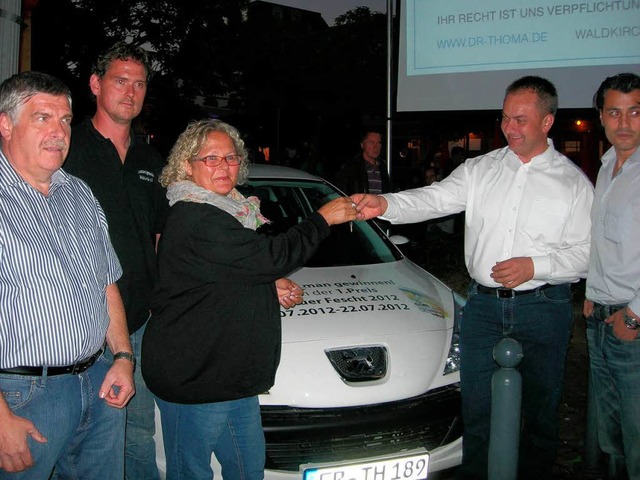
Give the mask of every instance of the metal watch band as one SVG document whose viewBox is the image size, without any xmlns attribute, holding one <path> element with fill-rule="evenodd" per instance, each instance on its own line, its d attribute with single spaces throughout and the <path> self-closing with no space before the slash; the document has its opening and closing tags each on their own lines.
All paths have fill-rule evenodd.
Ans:
<svg viewBox="0 0 640 480">
<path fill-rule="evenodd" d="M 134 355 L 132 353 L 126 352 L 122 351 L 124 352 L 118 352 L 113 355 L 113 357 L 114 361 L 118 359 L 124 359 L 128 360 L 135 366 L 136 363 Z"/>
</svg>

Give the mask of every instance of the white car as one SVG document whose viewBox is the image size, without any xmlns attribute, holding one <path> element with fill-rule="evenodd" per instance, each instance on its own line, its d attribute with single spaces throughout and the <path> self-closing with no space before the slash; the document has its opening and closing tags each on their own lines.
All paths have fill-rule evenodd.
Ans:
<svg viewBox="0 0 640 480">
<path fill-rule="evenodd" d="M 292 309 L 282 310 L 282 355 L 274 386 L 260 397 L 266 442 L 266 480 L 414 480 L 427 478 L 427 474 L 459 465 L 461 458 L 461 431 L 457 333 L 456 326 L 464 299 L 405 257 L 374 221 L 337 225 L 307 265 L 289 276 L 304 288 L 304 302 Z M 261 200 L 261 212 L 273 222 L 262 229 L 268 234 L 275 234 L 290 227 L 331 199 L 342 194 L 328 182 L 302 171 L 277 166 L 251 165 L 249 182 L 238 188 L 246 195 L 257 195 Z M 156 433 L 158 466 L 164 472 L 165 460 L 160 427 Z M 220 468 L 211 456 L 216 478 L 220 478 Z"/>
</svg>

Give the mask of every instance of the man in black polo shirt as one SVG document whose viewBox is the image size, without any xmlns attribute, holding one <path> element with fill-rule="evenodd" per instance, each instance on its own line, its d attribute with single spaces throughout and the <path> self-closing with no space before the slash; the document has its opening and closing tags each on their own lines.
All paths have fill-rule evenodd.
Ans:
<svg viewBox="0 0 640 480">
<path fill-rule="evenodd" d="M 146 93 L 150 64 L 145 51 L 130 44 L 117 43 L 100 56 L 93 67 L 89 83 L 97 105 L 95 115 L 74 127 L 70 151 L 64 167 L 67 172 L 79 177 L 87 182 L 103 208 L 107 218 L 110 237 L 124 272 L 118 283 L 124 302 L 133 351 L 139 364 L 141 341 L 149 314 L 149 301 L 156 275 L 155 248 L 162 229 L 168 206 L 164 190 L 157 181 L 165 162 L 156 150 L 136 137 L 131 130 L 131 124 L 141 111 Z M 127 407 L 126 447 L 125 470 L 127 479 L 159 479 L 155 458 L 154 431 L 154 398 L 146 387 L 138 364 L 135 372 L 136 394 Z"/>
</svg>

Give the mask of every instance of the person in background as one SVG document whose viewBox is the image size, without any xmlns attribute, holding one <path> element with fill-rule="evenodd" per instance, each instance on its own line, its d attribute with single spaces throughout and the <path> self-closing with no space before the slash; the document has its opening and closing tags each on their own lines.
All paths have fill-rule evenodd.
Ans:
<svg viewBox="0 0 640 480">
<path fill-rule="evenodd" d="M 339 189 L 348 194 L 362 192 L 375 194 L 391 192 L 391 186 L 386 166 L 380 157 L 382 146 L 382 136 L 379 132 L 372 130 L 366 130 L 362 136 L 360 144 L 361 152 L 352 159 L 343 165 L 336 175 L 336 185 Z"/>
<path fill-rule="evenodd" d="M 595 198 L 591 214 L 592 226 L 592 240 L 583 314 L 587 319 L 587 335 L 591 374 L 591 391 L 595 405 L 598 444 L 608 458 L 609 479 L 640 479 L 640 340 L 638 336 L 640 328 L 640 201 L 636 195 L 640 180 L 640 76 L 632 73 L 622 73 L 605 79 L 594 96 L 594 105 L 599 112 L 606 136 L 612 146 L 604 155 L 596 183 Z"/>
<path fill-rule="evenodd" d="M 443 219 L 434 220 L 426 223 L 427 231 L 431 233 L 441 233 L 452 234 L 454 226 L 454 216 L 450 216 Z M 438 178 L 437 172 L 435 167 L 430 166 L 426 168 L 424 176 L 424 185 L 429 186 L 437 182 Z"/>
<path fill-rule="evenodd" d="M 435 168 L 431 166 L 430 166 L 425 169 L 424 176 L 424 185 L 427 186 L 431 185 L 436 182 L 437 182 L 438 178 L 437 177 L 437 172 Z"/>
<path fill-rule="evenodd" d="M 330 231 L 330 225 L 355 220 L 355 205 L 347 196 L 334 199 L 285 233 L 272 237 L 254 231 L 268 220 L 260 214 L 258 197 L 245 198 L 235 187 L 245 181 L 248 171 L 247 151 L 237 129 L 221 121 L 208 119 L 191 123 L 179 137 L 171 152 L 160 181 L 166 186 L 171 208 L 159 247 L 159 279 L 152 306 L 152 315 L 143 340 L 143 376 L 156 396 L 162 419 L 163 436 L 167 461 L 167 478 L 213 478 L 210 464 L 212 451 L 220 463 L 225 480 L 262 480 L 264 475 L 265 443 L 261 422 L 258 396 L 273 385 L 281 351 L 281 317 L 279 305 L 288 308 L 302 302 L 302 289 L 284 275 L 304 265 Z"/>
<path fill-rule="evenodd" d="M 157 480 L 159 475 L 156 463 L 154 435 L 155 429 L 155 402 L 140 373 L 140 356 L 142 336 L 150 313 L 150 297 L 156 277 L 155 245 L 162 229 L 168 207 L 165 190 L 159 183 L 158 178 L 165 163 L 160 154 L 132 131 L 132 122 L 141 112 L 146 93 L 151 66 L 145 51 L 134 45 L 121 42 L 113 45 L 98 57 L 93 67 L 89 85 L 96 102 L 96 114 L 74 127 L 70 151 L 64 166 L 66 171 L 86 181 L 104 209 L 109 227 L 109 234 L 123 269 L 123 274 L 118 283 L 124 302 L 132 346 L 138 365 L 135 374 L 136 394 L 127 407 L 125 477 L 130 480 Z"/>
<path fill-rule="evenodd" d="M 451 148 L 451 152 L 450 156 L 452 169 L 444 175 L 447 176 L 454 170 L 460 166 L 465 161 L 466 157 L 465 151 L 463 147 L 458 145 L 456 145 Z M 451 229 L 451 233 L 455 235 L 462 235 L 464 231 L 465 216 L 465 212 L 461 212 L 453 216 L 453 224 Z"/>
<path fill-rule="evenodd" d="M 523 422 L 520 444 L 519 479 L 550 479 L 558 445 L 558 409 L 562 391 L 565 360 L 573 319 L 570 285 L 586 275 L 590 238 L 589 214 L 593 196 L 593 187 L 582 171 L 557 151 L 547 137 L 557 110 L 557 93 L 553 84 L 544 78 L 529 76 L 514 81 L 506 90 L 502 111 L 502 127 L 508 146 L 466 161 L 443 180 L 433 185 L 393 194 L 378 195 L 364 194 L 352 195 L 361 220 L 379 216 L 393 223 L 413 223 L 465 211 L 465 262 L 472 280 L 460 330 L 462 414 L 464 427 L 462 464 L 457 473 L 459 478 L 487 478 L 491 403 L 491 379 L 498 366 L 492 356 L 494 346 L 505 337 L 513 338 L 522 344 L 524 357 L 519 366 L 523 382 L 522 412 Z"/>
<path fill-rule="evenodd" d="M 61 478 L 104 479 L 121 480 L 124 473 L 124 407 L 134 393 L 133 360 L 122 301 L 115 282 L 121 274 L 121 268 L 108 236 L 107 224 L 99 204 L 86 184 L 60 169 L 68 151 L 71 132 L 71 93 L 57 78 L 37 72 L 26 72 L 9 78 L 0 85 L 0 242 L 2 254 L 0 264 L 0 479 L 48 479 L 55 467 Z M 114 353 L 113 362 L 102 355 L 105 342 Z"/>
<path fill-rule="evenodd" d="M 300 169 L 322 178 L 327 178 L 327 173 L 321 153 L 315 144 L 315 143 L 304 142 L 302 152 L 304 155 L 301 160 L 299 167 Z"/>
<path fill-rule="evenodd" d="M 465 151 L 463 147 L 458 145 L 456 145 L 451 148 L 450 158 L 452 167 L 450 171 L 446 172 L 445 176 L 447 176 L 454 170 L 462 164 L 465 160 Z"/>
</svg>

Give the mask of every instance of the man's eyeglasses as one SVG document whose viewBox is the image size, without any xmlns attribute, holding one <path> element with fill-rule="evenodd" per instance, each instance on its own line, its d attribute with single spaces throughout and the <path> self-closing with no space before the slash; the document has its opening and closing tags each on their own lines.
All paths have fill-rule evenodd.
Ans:
<svg viewBox="0 0 640 480">
<path fill-rule="evenodd" d="M 233 166 L 237 165 L 242 161 L 243 157 L 237 154 L 230 154 L 232 155 L 222 156 L 210 155 L 202 157 L 195 157 L 190 160 L 193 161 L 200 161 L 204 163 L 207 167 L 215 167 L 220 166 L 224 159 L 229 166 Z"/>
</svg>

